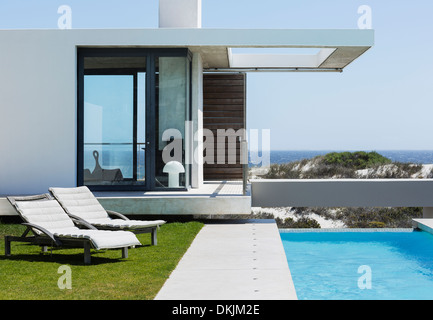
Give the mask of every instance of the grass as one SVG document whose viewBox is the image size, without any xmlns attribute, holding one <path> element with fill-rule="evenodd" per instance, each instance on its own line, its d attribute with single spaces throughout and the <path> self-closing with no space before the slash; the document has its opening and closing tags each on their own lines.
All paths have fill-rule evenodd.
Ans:
<svg viewBox="0 0 433 320">
<path fill-rule="evenodd" d="M 12 242 L 12 256 L 7 258 L 1 253 L 0 258 L 0 300 L 107 300 L 152 300 L 156 295 L 178 263 L 204 224 L 197 222 L 173 223 L 164 224 L 158 232 L 158 246 L 151 246 L 150 234 L 141 234 L 137 235 L 143 246 L 129 250 L 129 258 L 122 259 L 120 250 L 92 251 L 92 265 L 84 265 L 83 258 L 83 249 L 54 249 L 50 252 L 42 254 L 40 247 L 23 243 Z M 21 225 L 13 224 L 0 224 L 0 248 L 4 250 L 4 235 L 21 235 L 24 229 Z M 71 268 L 72 289 L 60 289 L 57 282 L 65 273 L 58 273 L 59 267 L 65 264 Z"/>
</svg>

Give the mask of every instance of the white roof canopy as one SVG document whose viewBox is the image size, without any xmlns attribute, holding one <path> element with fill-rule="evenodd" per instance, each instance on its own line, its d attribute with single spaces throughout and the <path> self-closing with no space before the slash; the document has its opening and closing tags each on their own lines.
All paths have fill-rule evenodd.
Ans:
<svg viewBox="0 0 433 320">
<path fill-rule="evenodd" d="M 205 70 L 220 71 L 231 71 L 236 69 L 254 71 L 340 71 L 360 56 L 374 45 L 374 30 L 367 29 L 363 30 L 357 29 L 218 29 L 196 28 L 161 28 L 157 29 L 111 30 L 109 32 L 100 30 L 69 30 L 77 32 L 96 33 L 101 32 L 100 40 L 107 39 L 107 45 L 117 40 L 116 47 L 129 39 L 140 39 L 136 46 L 157 47 L 187 47 L 193 52 L 199 52 L 202 56 Z M 278 48 L 316 48 L 321 50 L 314 54 L 257 54 L 233 53 L 231 48 L 259 48 L 263 49 Z M 110 35 L 110 41 L 106 36 Z"/>
<path fill-rule="evenodd" d="M 374 30 L 346 29 L 218 29 L 196 28 L 160 28 L 156 29 L 82 29 L 60 30 L 0 30 L 0 34 L 15 37 L 28 32 L 38 34 L 38 39 L 48 37 L 55 39 L 59 37 L 68 43 L 72 40 L 75 46 L 92 47 L 125 47 L 187 48 L 202 55 L 204 71 L 231 71 L 235 70 L 248 71 L 340 71 L 360 56 L 374 45 Z M 267 50 L 272 49 L 285 50 L 297 48 L 301 49 L 316 48 L 314 54 L 270 53 L 237 53 L 237 49 L 248 50 Z"/>
</svg>

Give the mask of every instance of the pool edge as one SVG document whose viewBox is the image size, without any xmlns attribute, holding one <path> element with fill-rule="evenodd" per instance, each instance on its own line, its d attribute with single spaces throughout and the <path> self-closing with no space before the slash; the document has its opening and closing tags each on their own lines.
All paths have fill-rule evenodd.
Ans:
<svg viewBox="0 0 433 320">
<path fill-rule="evenodd" d="M 417 228 L 292 228 L 294 229 L 286 228 L 281 228 L 277 230 L 281 233 L 290 233 L 313 232 L 412 232 Z M 430 233 L 433 233 L 433 227 L 432 228 Z M 433 218 L 432 221 L 432 226 L 433 224 Z"/>
</svg>

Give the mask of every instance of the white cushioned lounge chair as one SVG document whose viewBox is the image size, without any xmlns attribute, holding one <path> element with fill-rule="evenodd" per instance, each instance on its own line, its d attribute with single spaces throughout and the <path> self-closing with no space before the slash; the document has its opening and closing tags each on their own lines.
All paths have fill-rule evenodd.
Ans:
<svg viewBox="0 0 433 320">
<path fill-rule="evenodd" d="M 157 229 L 167 221 L 162 220 L 142 221 L 144 220 L 131 220 L 119 213 L 109 210 L 105 210 L 90 190 L 85 186 L 80 187 L 68 188 L 49 188 L 50 192 L 60 204 L 69 216 L 78 220 L 82 220 L 92 225 L 101 230 L 125 230 L 137 233 L 151 233 L 152 241 L 152 245 L 157 245 Z"/>
<path fill-rule="evenodd" d="M 89 229 L 81 229 L 77 227 L 72 218 L 68 216 L 58 202 L 48 194 L 30 196 L 20 197 L 6 197 L 24 221 L 23 225 L 28 227 L 21 237 L 11 236 L 5 236 L 5 252 L 6 256 L 11 256 L 11 241 L 28 242 L 43 247 L 44 251 L 49 246 L 63 247 L 68 248 L 84 248 L 84 264 L 90 264 L 90 248 L 98 250 L 109 249 L 122 249 L 122 258 L 127 258 L 128 254 L 128 248 L 141 245 L 138 239 L 132 232 L 124 231 L 108 231 L 98 230 L 93 226 L 84 224 L 80 222 L 80 226 L 84 226 Z M 34 236 L 27 236 L 31 230 Z"/>
</svg>

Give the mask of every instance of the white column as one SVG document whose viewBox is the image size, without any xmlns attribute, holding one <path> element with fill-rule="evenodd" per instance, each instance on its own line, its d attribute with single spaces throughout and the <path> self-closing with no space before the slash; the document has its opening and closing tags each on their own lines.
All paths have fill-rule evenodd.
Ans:
<svg viewBox="0 0 433 320">
<path fill-rule="evenodd" d="M 194 188 L 200 188 L 203 183 L 203 111 L 203 65 L 201 55 L 198 53 L 193 53 L 192 66 L 192 112 L 191 116 L 193 124 L 193 135 L 199 132 L 193 142 L 193 160 L 192 164 L 191 187 Z"/>
<path fill-rule="evenodd" d="M 201 28 L 202 12 L 201 4 L 201 0 L 159 0 L 159 28 Z"/>
</svg>

